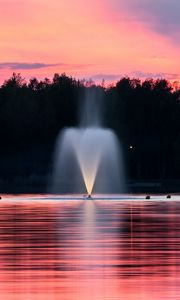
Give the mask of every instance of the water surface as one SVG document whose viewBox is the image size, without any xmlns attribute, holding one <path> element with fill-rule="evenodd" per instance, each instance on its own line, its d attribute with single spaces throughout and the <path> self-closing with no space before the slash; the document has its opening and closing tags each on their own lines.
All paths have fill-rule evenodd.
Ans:
<svg viewBox="0 0 180 300">
<path fill-rule="evenodd" d="M 107 300 L 146 300 L 154 299 L 161 300 L 180 299 L 180 203 L 177 198 L 169 201 L 163 200 L 122 199 L 118 200 L 59 200 L 55 197 L 29 196 L 21 197 L 7 197 L 1 201 L 0 216 L 0 299 L 5 300 Z"/>
</svg>

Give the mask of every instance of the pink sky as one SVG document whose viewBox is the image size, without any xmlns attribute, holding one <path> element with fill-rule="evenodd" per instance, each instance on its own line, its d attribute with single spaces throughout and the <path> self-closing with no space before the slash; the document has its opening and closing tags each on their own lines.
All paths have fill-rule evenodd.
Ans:
<svg viewBox="0 0 180 300">
<path fill-rule="evenodd" d="M 177 37 L 180 28 L 180 24 L 176 18 L 175 12 L 179 7 L 178 0 L 172 0 L 174 7 L 173 12 L 169 7 L 161 9 L 161 14 L 159 14 L 159 6 L 162 0 L 157 0 L 154 6 L 155 0 L 151 0 L 152 6 L 148 4 L 149 0 L 129 0 L 127 5 L 124 0 L 94 0 L 88 1 L 77 0 L 0 0 L 1 13 L 0 24 L 0 47 L 1 51 L 0 64 L 0 82 L 8 78 L 14 71 L 19 72 L 27 79 L 33 75 L 39 78 L 52 77 L 55 72 L 60 73 L 64 72 L 77 78 L 90 78 L 101 81 L 104 77 L 108 81 L 113 81 L 125 75 L 143 78 L 150 77 L 165 77 L 176 81 L 179 77 L 180 62 L 179 58 L 180 42 Z"/>
</svg>

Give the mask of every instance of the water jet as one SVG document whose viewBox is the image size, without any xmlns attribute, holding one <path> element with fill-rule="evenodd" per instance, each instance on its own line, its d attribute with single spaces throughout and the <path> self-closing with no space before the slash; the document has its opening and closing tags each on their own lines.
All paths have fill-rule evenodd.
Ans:
<svg viewBox="0 0 180 300">
<path fill-rule="evenodd" d="M 124 182 L 122 156 L 119 142 L 115 134 L 111 129 L 103 128 L 100 124 L 100 109 L 97 108 L 97 95 L 94 95 L 90 89 L 86 96 L 85 103 L 79 127 L 68 128 L 61 131 L 57 139 L 55 149 L 51 187 L 51 192 L 56 193 L 80 193 L 88 195 L 86 199 L 92 199 L 92 193 L 120 193 L 124 192 Z"/>
</svg>

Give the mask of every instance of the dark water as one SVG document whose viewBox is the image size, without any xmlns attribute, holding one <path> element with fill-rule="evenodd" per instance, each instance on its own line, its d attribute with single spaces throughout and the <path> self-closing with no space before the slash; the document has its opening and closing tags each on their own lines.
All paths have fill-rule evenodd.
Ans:
<svg viewBox="0 0 180 300">
<path fill-rule="evenodd" d="M 5 300 L 100 300 L 132 299 L 137 300 L 147 299 L 161 300 L 180 299 L 180 202 L 174 200 L 168 201 L 94 201 L 90 200 L 86 201 L 79 200 L 69 201 L 41 200 L 37 198 L 26 197 L 26 199 L 14 197 L 1 201 L 0 212 L 0 299 Z"/>
</svg>

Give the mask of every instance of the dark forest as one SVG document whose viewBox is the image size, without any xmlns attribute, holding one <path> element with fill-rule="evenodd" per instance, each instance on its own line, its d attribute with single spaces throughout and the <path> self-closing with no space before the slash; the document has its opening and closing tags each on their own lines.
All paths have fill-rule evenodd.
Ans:
<svg viewBox="0 0 180 300">
<path fill-rule="evenodd" d="M 41 192 L 45 191 L 46 183 L 51 165 L 54 144 L 59 131 L 65 127 L 77 126 L 78 122 L 79 107 L 83 105 L 83 96 L 87 90 L 94 90 L 102 96 L 103 108 L 103 126 L 111 128 L 115 131 L 122 145 L 127 177 L 129 182 L 142 180 L 163 182 L 173 180 L 177 182 L 180 178 L 180 90 L 177 83 L 172 84 L 165 79 L 147 79 L 143 81 L 138 79 L 122 78 L 113 86 L 96 85 L 91 81 L 77 80 L 64 74 L 55 74 L 52 80 L 47 79 L 39 80 L 32 78 L 27 82 L 18 74 L 13 73 L 12 77 L 5 81 L 0 88 L 0 166 L 0 192 L 25 192 L 34 191 L 38 185 Z M 26 189 L 27 182 L 31 182 L 31 188 Z"/>
</svg>

